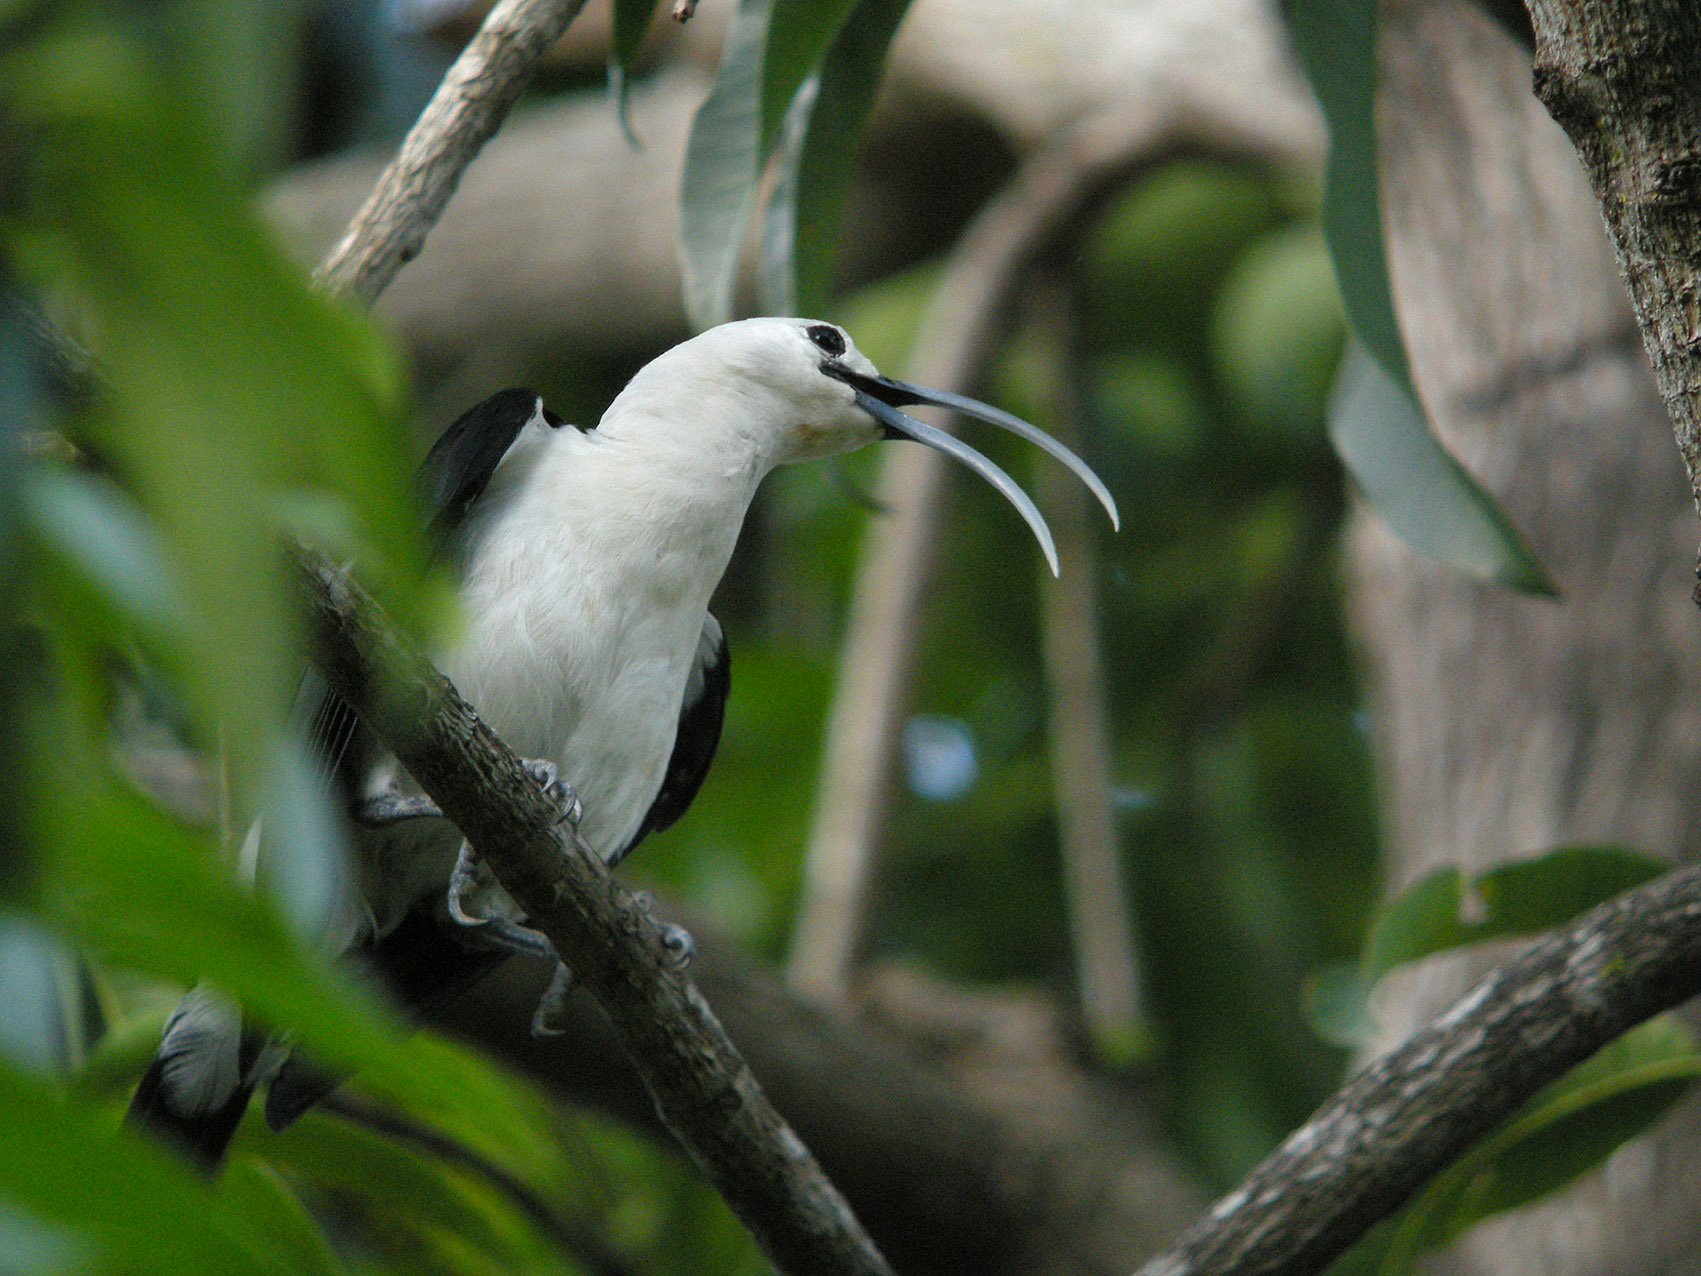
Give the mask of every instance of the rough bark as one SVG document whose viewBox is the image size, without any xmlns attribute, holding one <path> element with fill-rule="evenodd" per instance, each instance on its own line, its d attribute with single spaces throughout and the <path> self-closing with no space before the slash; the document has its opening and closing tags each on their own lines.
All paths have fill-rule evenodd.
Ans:
<svg viewBox="0 0 1701 1276">
<path fill-rule="evenodd" d="M 1532 0 L 1529 6 L 1535 35 L 1534 90 L 1575 145 L 1600 204 L 1635 309 L 1643 340 L 1689 472 L 1692 493 L 1701 507 L 1701 10 L 1687 0 Z"/>
<path fill-rule="evenodd" d="M 1688 867 L 1610 902 L 1540 940 L 1498 970 L 1441 1016 L 1354 1077 L 1167 1252 L 1142 1268 L 1139 1276 L 1300 1276 L 1318 1271 L 1542 1088 L 1636 1023 L 1701 991 L 1701 868 Z"/>
<path fill-rule="evenodd" d="M 1687 597 L 1695 536 L 1681 468 L 1593 196 L 1571 148 L 1529 92 L 1529 56 L 1463 0 L 1404 0 L 1384 8 L 1381 120 L 1385 209 L 1397 302 L 1419 392 L 1448 444 L 1504 501 L 1564 590 L 1552 604 L 1469 583 L 1405 550 L 1370 516 L 1359 517 L 1352 541 L 1353 611 L 1369 677 L 1390 873 L 1396 887 L 1445 862 L 1473 868 L 1566 843 L 1606 841 L 1689 859 L 1701 833 L 1693 796 L 1701 782 L 1701 634 Z M 1701 1179 L 1692 1150 L 1700 1118 L 1692 1103 L 1654 1138 L 1640 1141 L 1554 1201 L 1475 1229 L 1451 1260 L 1457 1269 L 1510 1275 L 1695 1270 Z M 1378 1009 L 1393 1043 L 1459 995 L 1489 959 L 1440 960 L 1396 977 Z"/>
</svg>

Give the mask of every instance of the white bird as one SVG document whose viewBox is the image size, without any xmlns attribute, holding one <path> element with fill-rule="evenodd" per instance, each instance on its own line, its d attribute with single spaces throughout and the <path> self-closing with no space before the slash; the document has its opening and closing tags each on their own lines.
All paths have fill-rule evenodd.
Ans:
<svg viewBox="0 0 1701 1276">
<path fill-rule="evenodd" d="M 971 467 L 1010 500 L 1032 528 L 1054 573 L 1059 568 L 1050 531 L 1030 500 L 1000 468 L 966 444 L 900 411 L 918 402 L 942 405 L 1015 432 L 1056 456 L 1083 480 L 1118 524 L 1115 501 L 1086 463 L 1035 427 L 981 402 L 884 378 L 835 324 L 792 318 L 759 318 L 721 325 L 675 347 L 641 369 L 592 428 L 569 427 L 528 390 L 505 390 L 470 410 L 444 431 L 421 468 L 433 544 L 457 569 L 465 625 L 439 664 L 480 716 L 554 788 L 587 844 L 613 865 L 650 832 L 671 826 L 694 798 L 716 750 L 730 681 L 726 639 L 708 608 L 761 480 L 777 466 L 842 453 L 886 437 L 922 441 Z M 358 889 L 348 940 L 416 1007 L 459 988 L 507 952 L 550 950 L 397 763 L 362 730 L 349 707 L 311 677 L 312 729 L 321 755 L 353 798 Z M 270 1078 L 267 1119 L 280 1128 L 328 1091 L 336 1079 L 262 1050 L 228 1004 L 204 993 L 185 998 L 131 1107 L 135 1118 L 165 1129 L 210 1161 L 217 1161 L 253 1087 Z M 447 919 L 476 951 L 443 940 Z M 539 1019 L 566 989 L 560 977 Z"/>
</svg>

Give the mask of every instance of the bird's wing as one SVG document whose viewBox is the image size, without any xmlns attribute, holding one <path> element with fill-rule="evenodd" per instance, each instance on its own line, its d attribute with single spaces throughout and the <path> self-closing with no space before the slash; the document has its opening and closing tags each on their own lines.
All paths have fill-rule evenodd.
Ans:
<svg viewBox="0 0 1701 1276">
<path fill-rule="evenodd" d="M 442 432 L 420 465 L 416 481 L 426 516 L 432 554 L 441 554 L 525 425 L 539 415 L 549 425 L 558 429 L 564 421 L 548 410 L 534 391 L 518 387 L 499 391 L 463 413 Z M 348 799 L 358 796 L 358 782 L 372 750 L 364 745 L 364 729 L 355 710 L 310 670 L 298 694 L 297 709 L 312 755 L 341 786 Z"/>
<path fill-rule="evenodd" d="M 439 437 L 421 464 L 418 478 L 421 497 L 428 514 L 428 529 L 433 553 L 441 552 L 448 540 L 465 519 L 466 513 L 485 489 L 495 471 L 525 425 L 539 415 L 551 427 L 560 428 L 565 422 L 545 407 L 539 395 L 526 388 L 512 388 L 497 392 L 460 415 Z"/>
<path fill-rule="evenodd" d="M 622 859 L 650 832 L 668 829 L 685 811 L 698 793 L 718 747 L 730 685 L 730 654 L 719 622 L 709 613 L 700 635 L 695 660 L 687 681 L 675 742 L 660 789 L 637 833 L 612 862 Z"/>
</svg>

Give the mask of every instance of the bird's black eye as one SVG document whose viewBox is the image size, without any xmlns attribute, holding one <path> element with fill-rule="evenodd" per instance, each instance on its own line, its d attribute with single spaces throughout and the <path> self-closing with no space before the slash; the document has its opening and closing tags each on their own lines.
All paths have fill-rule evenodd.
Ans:
<svg viewBox="0 0 1701 1276">
<path fill-rule="evenodd" d="M 811 340 L 822 352 L 831 357 L 836 357 L 844 354 L 847 347 L 846 339 L 842 331 L 830 324 L 813 324 L 806 329 L 806 333 Z"/>
</svg>

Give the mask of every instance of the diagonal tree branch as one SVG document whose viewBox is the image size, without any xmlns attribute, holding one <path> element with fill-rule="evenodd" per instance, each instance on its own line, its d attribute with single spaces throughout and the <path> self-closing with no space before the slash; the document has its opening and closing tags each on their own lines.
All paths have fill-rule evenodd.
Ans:
<svg viewBox="0 0 1701 1276">
<path fill-rule="evenodd" d="M 1546 1085 L 1634 1025 L 1701 992 L 1701 865 L 1683 868 L 1607 903 L 1543 938 L 1493 973 L 1437 1019 L 1352 1079 L 1167 1252 L 1142 1267 L 1140 1276 L 1296 1276 L 1321 1269 Z"/>
<path fill-rule="evenodd" d="M 325 290 L 370 306 L 404 265 L 417 256 L 473 158 L 500 127 L 542 58 L 583 7 L 586 0 L 500 0 L 449 70 L 337 245 L 315 273 Z"/>
</svg>

